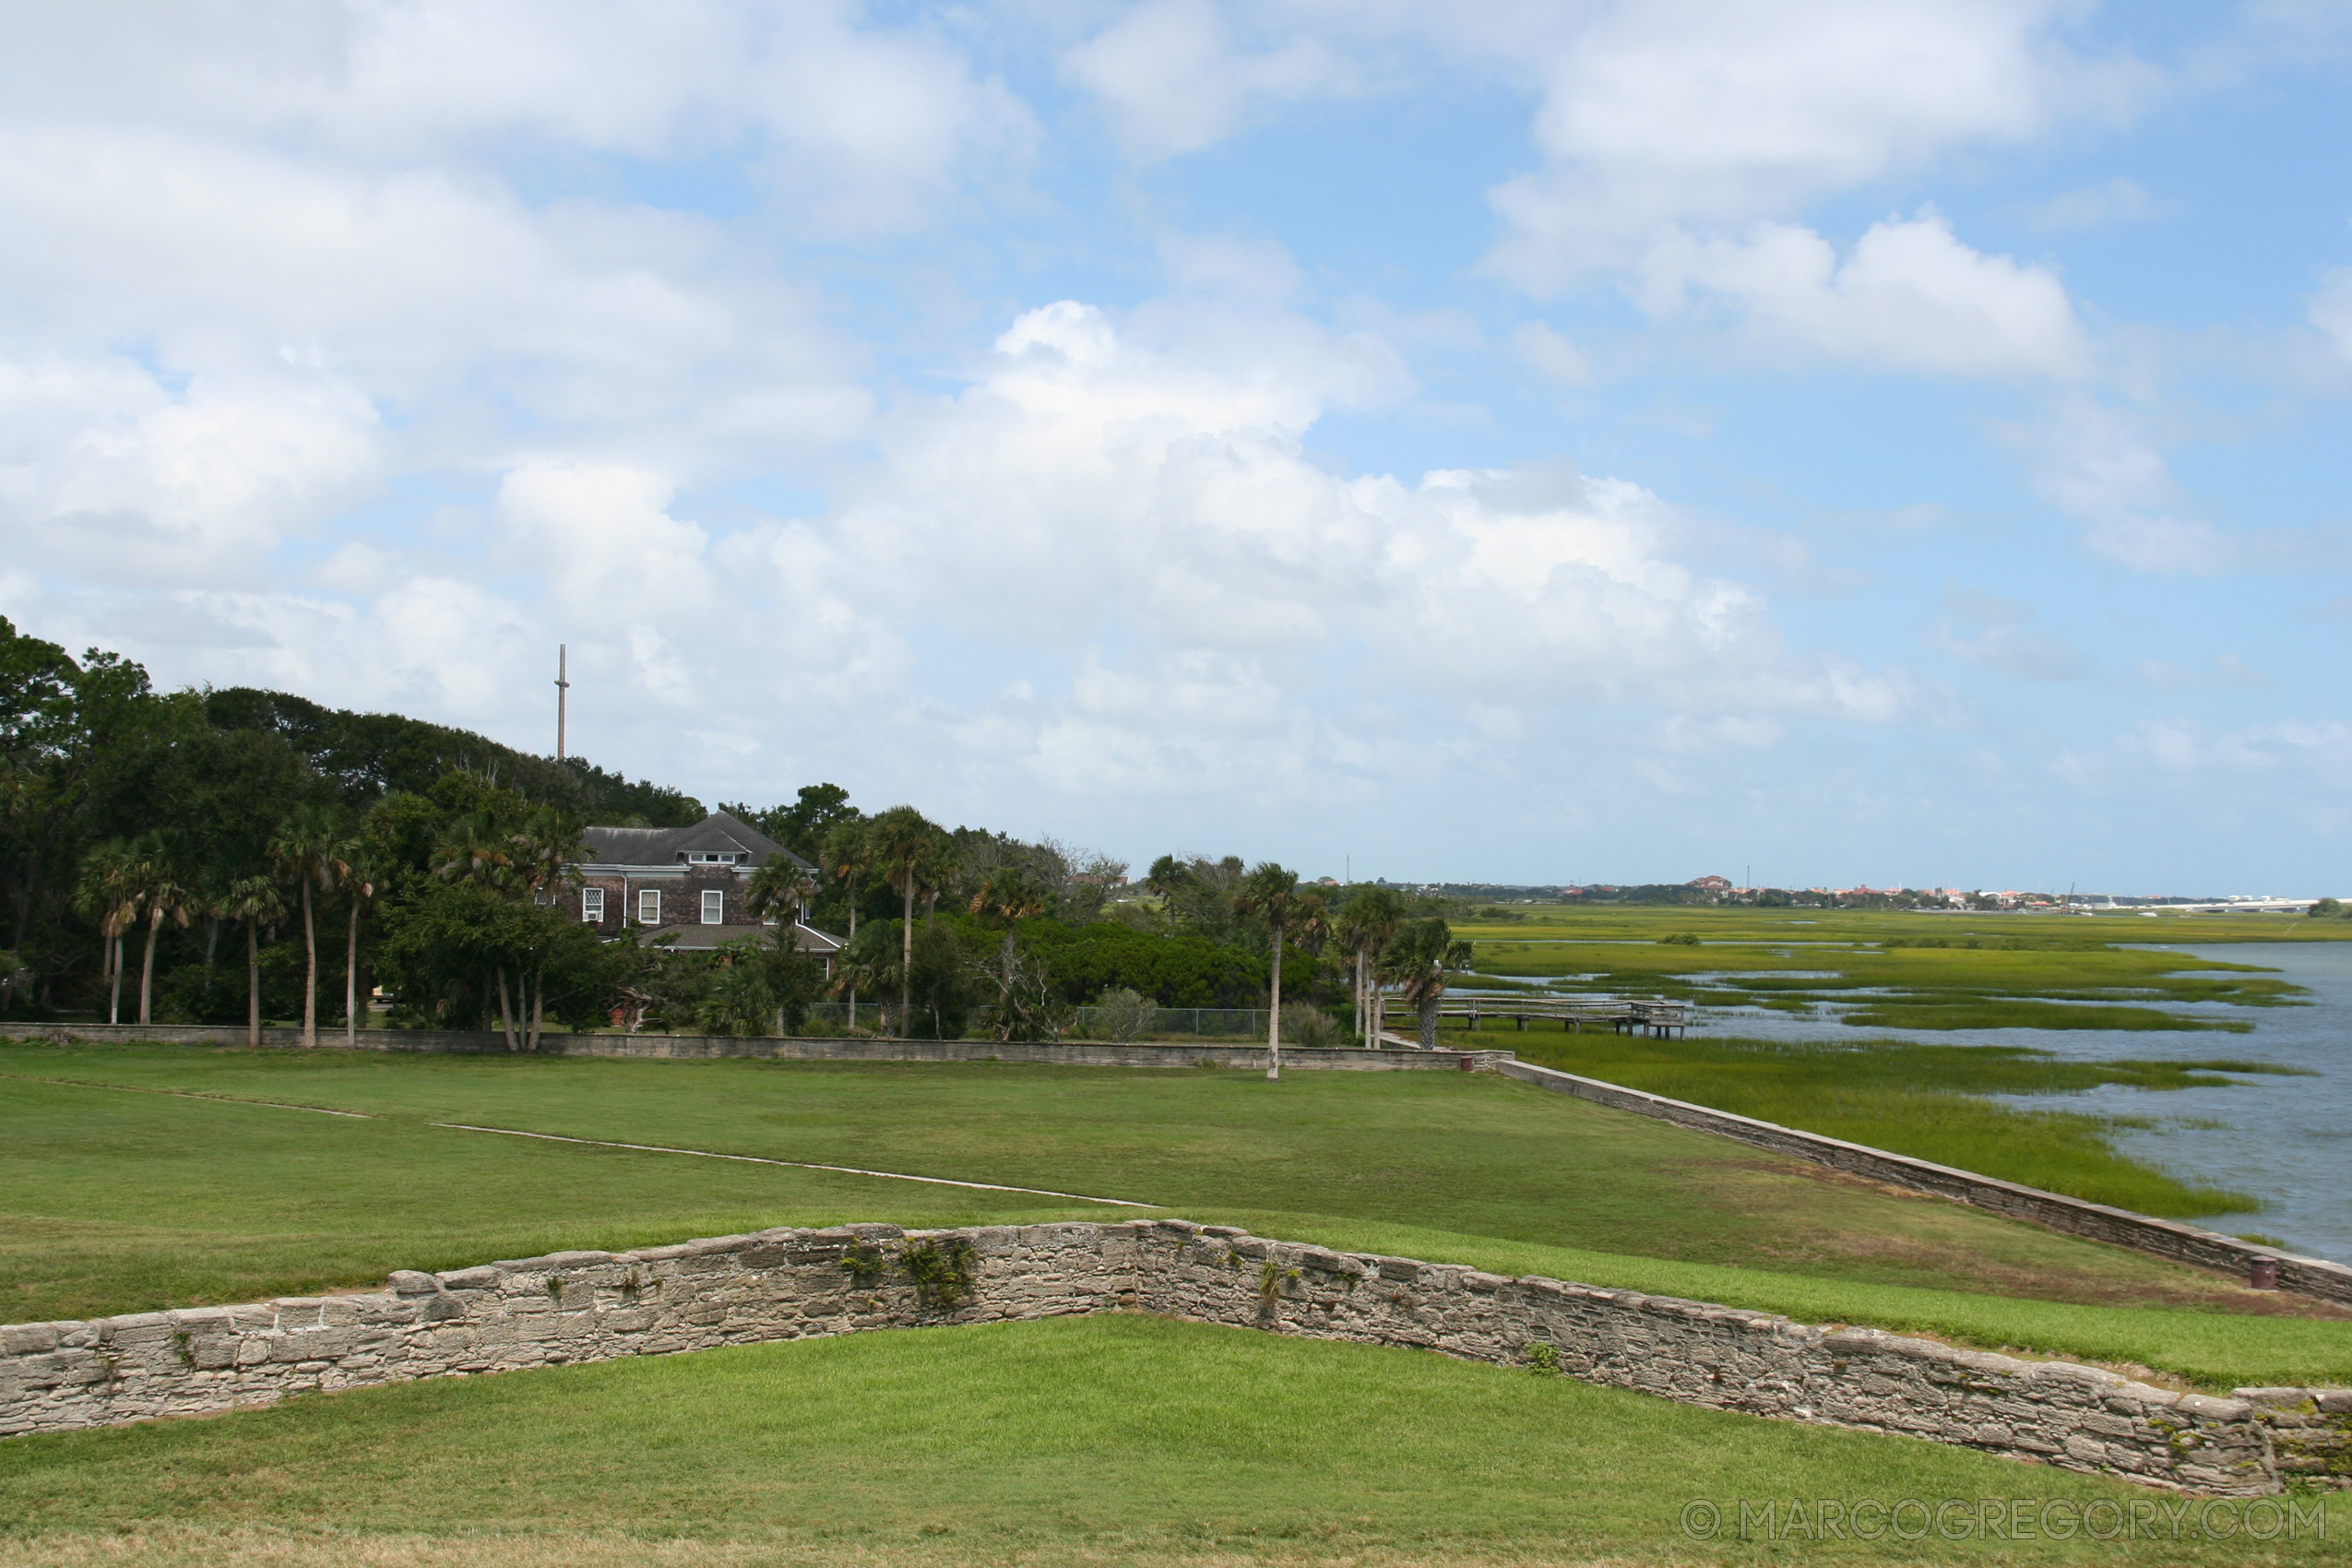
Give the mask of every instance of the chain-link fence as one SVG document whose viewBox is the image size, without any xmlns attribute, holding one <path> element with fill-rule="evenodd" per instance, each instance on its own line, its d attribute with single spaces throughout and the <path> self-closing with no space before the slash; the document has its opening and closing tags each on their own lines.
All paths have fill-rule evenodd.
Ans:
<svg viewBox="0 0 2352 1568">
<path fill-rule="evenodd" d="M 1158 1006 L 1146 1001 L 1138 1005 L 1090 1004 L 1077 1006 L 1066 1038 L 1098 1040 L 1185 1039 L 1264 1039 L 1269 1027 L 1266 1009 Z M 838 1028 L 851 1025 L 849 1004 L 840 1000 L 812 1004 L 806 1015 L 811 1021 Z M 861 1028 L 883 1032 L 894 1007 L 861 1001 L 854 1023 Z"/>
</svg>

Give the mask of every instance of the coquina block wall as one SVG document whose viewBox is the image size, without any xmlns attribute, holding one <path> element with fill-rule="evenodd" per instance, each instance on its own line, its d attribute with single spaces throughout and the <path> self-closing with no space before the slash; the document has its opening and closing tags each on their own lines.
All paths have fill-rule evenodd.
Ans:
<svg viewBox="0 0 2352 1568">
<path fill-rule="evenodd" d="M 1822 1330 L 1763 1313 L 1556 1281 L 1267 1241 L 1236 1230 L 1169 1219 L 906 1232 L 889 1226 L 773 1230 L 623 1253 L 571 1252 L 434 1275 L 396 1272 L 385 1292 L 0 1327 L 0 1435 L 53 1431 L 271 1402 L 291 1394 L 885 1328 L 1135 1310 L 1314 1337 L 1415 1348 L 1499 1364 L 1533 1367 L 1710 1408 L 1925 1438 L 2186 1491 L 2250 1494 L 2275 1491 L 2291 1476 L 2339 1480 L 2352 1468 L 2352 1390 L 2257 1389 L 2221 1398 L 2150 1387 L 2097 1369 L 1976 1353 L 1869 1329 Z"/>
<path fill-rule="evenodd" d="M 1518 1061 L 1511 1051 L 1405 1051 L 1322 1048 L 1285 1050 L 1285 1064 L 1303 1069 L 1491 1073 L 1643 1115 L 2181 1263 L 2259 1280 L 2258 1268 L 2273 1271 L 2268 1285 L 2352 1306 L 2352 1267 L 2185 1225 Z M 814 1061 L 1016 1061 L 1085 1066 L 1264 1068 L 1266 1050 L 1257 1044 L 1063 1042 L 1050 1043 L 612 1035 L 550 1035 L 542 1042 L 541 1054 L 681 1058 L 739 1056 Z M 243 1028 L 203 1026 L 78 1025 L 45 1030 L 42 1037 L 62 1044 L 84 1041 L 238 1045 L 246 1038 Z M 496 1034 L 374 1029 L 359 1031 L 360 1050 L 504 1054 L 504 1039 Z M 263 1030 L 265 1046 L 298 1047 L 300 1030 Z M 345 1036 L 330 1030 L 320 1037 L 322 1046 L 339 1047 Z"/>
</svg>

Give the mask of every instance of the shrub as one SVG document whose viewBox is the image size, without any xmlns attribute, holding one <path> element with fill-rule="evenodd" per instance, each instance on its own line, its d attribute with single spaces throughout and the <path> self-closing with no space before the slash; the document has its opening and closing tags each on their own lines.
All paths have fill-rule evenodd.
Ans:
<svg viewBox="0 0 2352 1568">
<path fill-rule="evenodd" d="M 1319 1048 L 1331 1046 L 1336 1042 L 1337 1031 L 1330 1017 L 1319 1008 L 1306 1003 L 1288 1003 L 1281 1009 L 1281 1037 L 1284 1042 L 1303 1048 Z"/>
<path fill-rule="evenodd" d="M 1094 1016 L 1096 1028 L 1111 1040 L 1123 1043 L 1134 1040 L 1147 1034 L 1156 1027 L 1158 1009 L 1155 1004 L 1131 988 L 1105 988 L 1096 1000 Z"/>
<path fill-rule="evenodd" d="M 1263 1006 L 1269 968 L 1266 957 L 1192 935 L 1152 932 L 1109 921 L 1078 927 L 1051 918 L 1025 921 L 1017 940 L 1022 950 L 1041 958 L 1064 998 L 1080 1003 L 1108 989 L 1128 989 L 1164 1006 Z M 1301 955 L 1286 955 L 1286 982 L 1293 982 Z"/>
</svg>

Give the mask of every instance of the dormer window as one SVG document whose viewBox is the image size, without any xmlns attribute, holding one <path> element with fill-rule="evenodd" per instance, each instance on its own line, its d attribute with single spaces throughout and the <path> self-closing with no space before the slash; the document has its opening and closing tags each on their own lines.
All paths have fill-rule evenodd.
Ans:
<svg viewBox="0 0 2352 1568">
<path fill-rule="evenodd" d="M 714 851 L 683 851 L 679 858 L 690 864 L 736 864 L 743 862 L 747 857 L 740 852 Z"/>
</svg>

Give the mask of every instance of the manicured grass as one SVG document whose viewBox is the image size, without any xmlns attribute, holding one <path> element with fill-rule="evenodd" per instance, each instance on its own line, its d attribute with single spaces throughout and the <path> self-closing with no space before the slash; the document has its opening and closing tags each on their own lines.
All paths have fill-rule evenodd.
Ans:
<svg viewBox="0 0 2352 1568">
<path fill-rule="evenodd" d="M 2118 1082 L 2157 1090 L 2227 1083 L 2220 1072 L 2266 1072 L 2261 1064 L 2230 1060 L 2183 1063 L 2068 1061 L 2020 1048 L 1953 1046 L 1900 1041 L 1779 1042 L 1705 1037 L 1664 1041 L 1597 1031 L 1515 1033 L 1511 1042 L 1522 1060 L 2140 1212 L 2179 1218 L 2251 1210 L 2258 1199 L 2180 1180 L 2119 1155 L 2107 1139 L 2107 1123 L 2095 1117 L 2067 1112 L 2015 1110 L 1982 1097 L 1987 1094 L 2059 1093 Z M 1485 1036 L 1448 1032 L 1449 1043 L 1467 1044 Z"/>
<path fill-rule="evenodd" d="M 1251 1074 L 970 1065 L 616 1062 L 0 1047 L 0 1282 L 9 1319 L 68 1316 L 377 1284 L 392 1267 L 444 1267 L 575 1247 L 617 1249 L 766 1227 L 867 1219 L 926 1226 L 1066 1217 L 1124 1218 L 1138 1211 L 839 1174 L 463 1133 L 426 1123 L 453 1121 L 1158 1200 L 1168 1211 L 1347 1246 L 1406 1250 L 1302 1227 L 1399 1228 L 1451 1245 L 1537 1246 L 1531 1270 L 1820 1318 L 1932 1329 L 1978 1343 L 2137 1361 L 2217 1382 L 2302 1381 L 2347 1360 L 2341 1322 L 2283 1327 L 2211 1313 L 2294 1311 L 2293 1300 L 1930 1198 L 1896 1195 L 1808 1165 L 1502 1080 L 1456 1075 L 1298 1073 L 1277 1086 Z M 2021 1311 L 2014 1296 L 2118 1308 L 2184 1308 L 2111 1319 Z M 369 1111 L 362 1120 L 152 1091 L 169 1082 L 203 1093 Z M 2245 1354 L 2233 1363 L 2215 1348 L 2243 1323 Z M 144 1087 L 87 1087 L 29 1080 L 31 1074 Z M 1848 1287 L 1926 1289 L 1932 1297 L 1875 1294 Z"/>
<path fill-rule="evenodd" d="M 1008 1064 L 650 1062 L 0 1045 L 0 1081 L 12 1107 L 0 1149 L 0 1293 L 8 1317 L 82 1314 L 376 1281 L 391 1267 L 444 1266 L 566 1246 L 613 1247 L 780 1224 L 864 1218 L 936 1224 L 1007 1213 L 1073 1212 L 1058 1200 L 453 1132 L 429 1123 L 461 1123 L 1035 1187 L 1150 1203 L 1178 1212 L 1276 1207 L 1586 1249 L 1867 1281 L 2106 1302 L 2225 1305 L 2249 1294 L 2203 1274 L 1934 1199 L 1893 1194 L 1816 1166 L 1482 1075 L 1295 1073 L 1273 1086 L 1253 1072 L 1063 1068 Z M 362 1121 L 133 1091 L 131 1085 L 365 1111 Z M 30 1082 L 31 1077 L 115 1084 L 109 1089 Z"/>
<path fill-rule="evenodd" d="M 255 1106 L 0 1079 L 0 1322 L 78 1317 L 175 1305 L 232 1302 L 379 1282 L 394 1267 L 444 1269 L 575 1247 L 617 1250 L 786 1224 L 828 1224 L 856 1218 L 925 1227 L 1132 1211 L 834 1174 L 533 1143 L 426 1127 L 416 1121 L 327 1117 Z"/>
<path fill-rule="evenodd" d="M 1738 1500 L 2132 1500 L 2126 1485 L 1899 1438 L 1774 1423 L 1436 1356 L 1128 1316 L 896 1332 L 365 1390 L 230 1416 L 0 1443 L 0 1528 L 16 1537 L 180 1524 L 438 1535 L 600 1531 L 622 1537 L 765 1541 L 834 1561 L 885 1562 L 938 1547 L 956 1562 L 1100 1562 L 1149 1554 L 1327 1562 L 1373 1551 L 1408 1561 L 2112 1562 L 2116 1548 L 2090 1541 L 1842 1543 L 1779 1549 L 1690 1543 L 1676 1527 L 1685 1503 L 1705 1498 L 1736 1515 Z M 2339 1548 L 2302 1542 L 2269 1557 L 2242 1541 L 2135 1552 L 2132 1560 L 2227 1563 L 2319 1561 Z"/>
</svg>

